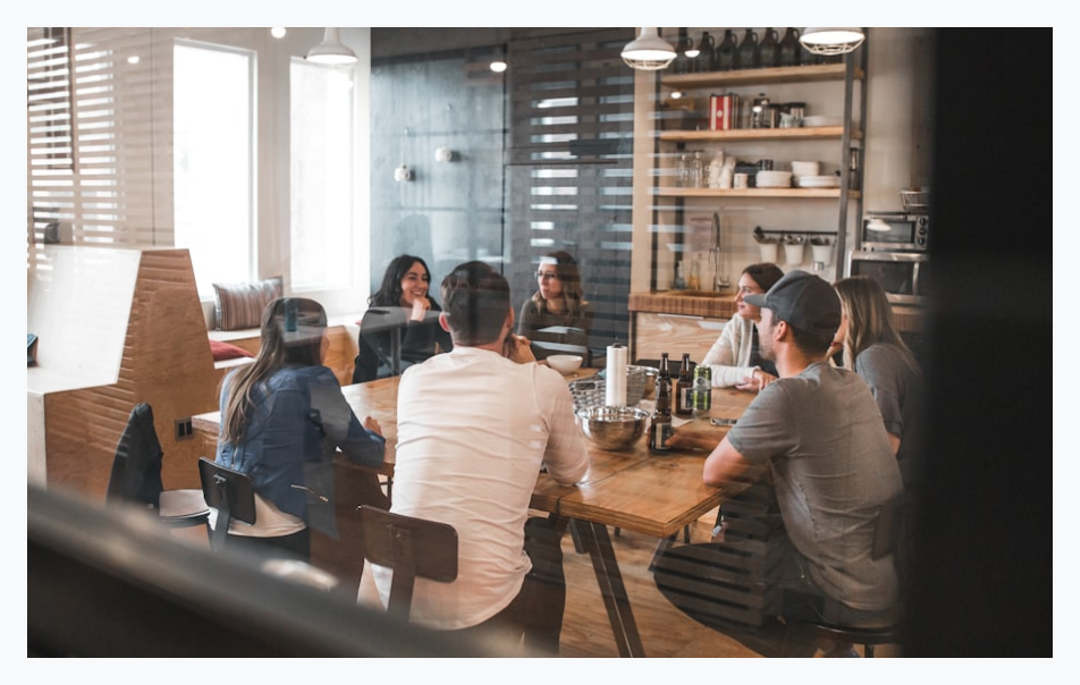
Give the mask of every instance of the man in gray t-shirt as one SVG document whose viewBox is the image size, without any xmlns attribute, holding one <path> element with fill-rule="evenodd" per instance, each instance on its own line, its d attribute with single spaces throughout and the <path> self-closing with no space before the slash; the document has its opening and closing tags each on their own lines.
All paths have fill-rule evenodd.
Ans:
<svg viewBox="0 0 1080 685">
<path fill-rule="evenodd" d="M 764 295 L 747 296 L 746 301 L 763 308 L 759 331 L 763 357 L 775 360 L 780 378 L 763 390 L 706 461 L 703 474 L 706 484 L 731 488 L 733 484 L 751 481 L 768 470 L 771 475 L 787 535 L 794 549 L 792 562 L 807 589 L 823 596 L 818 609 L 827 620 L 870 620 L 896 605 L 898 584 L 891 554 L 875 561 L 872 556 L 876 512 L 902 492 L 901 477 L 878 410 L 866 382 L 850 371 L 830 367 L 824 359 L 840 320 L 840 303 L 833 289 L 824 280 L 800 270 L 788 273 Z"/>
</svg>

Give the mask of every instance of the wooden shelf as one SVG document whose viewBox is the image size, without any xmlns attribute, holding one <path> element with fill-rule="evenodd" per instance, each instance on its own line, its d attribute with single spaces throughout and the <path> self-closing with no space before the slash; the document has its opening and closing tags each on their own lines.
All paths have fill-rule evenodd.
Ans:
<svg viewBox="0 0 1080 685">
<path fill-rule="evenodd" d="M 661 76 L 661 85 L 667 88 L 682 90 L 731 86 L 788 83 L 798 83 L 843 80 L 846 74 L 846 64 L 828 64 L 794 67 L 765 68 L 688 74 L 675 74 Z M 863 80 L 862 70 L 855 68 L 855 80 Z"/>
<path fill-rule="evenodd" d="M 654 190 L 654 196 L 659 197 L 682 198 L 788 198 L 811 199 L 839 199 L 841 194 L 841 188 L 756 188 L 740 189 L 680 188 L 663 187 Z M 851 190 L 848 194 L 849 199 L 857 199 L 860 195 L 859 191 Z"/>
<path fill-rule="evenodd" d="M 687 131 L 660 131 L 658 136 L 661 141 L 670 142 L 713 142 L 767 140 L 805 140 L 842 138 L 844 130 L 844 126 L 829 126 L 825 127 L 756 129 L 747 129 Z M 862 139 L 862 131 L 852 131 L 852 140 Z"/>
</svg>

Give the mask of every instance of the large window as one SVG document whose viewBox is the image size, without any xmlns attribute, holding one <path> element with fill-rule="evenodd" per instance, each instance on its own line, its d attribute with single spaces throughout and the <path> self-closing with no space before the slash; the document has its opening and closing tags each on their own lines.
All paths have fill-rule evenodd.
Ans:
<svg viewBox="0 0 1080 685">
<path fill-rule="evenodd" d="M 174 178 L 175 246 L 189 248 L 200 295 L 205 298 L 213 296 L 212 283 L 248 281 L 255 275 L 254 119 L 254 54 L 250 51 L 200 44 L 178 42 L 174 49 Z"/>
<path fill-rule="evenodd" d="M 294 57 L 290 71 L 291 116 L 290 121 L 290 257 L 291 284 L 294 292 L 353 287 L 354 283 L 354 161 L 353 70 L 319 65 Z"/>
</svg>

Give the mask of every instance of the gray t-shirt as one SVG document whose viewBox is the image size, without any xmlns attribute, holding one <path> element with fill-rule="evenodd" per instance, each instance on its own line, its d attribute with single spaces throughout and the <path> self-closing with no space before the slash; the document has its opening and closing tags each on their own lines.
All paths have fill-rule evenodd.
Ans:
<svg viewBox="0 0 1080 685">
<path fill-rule="evenodd" d="M 858 355 L 853 368 L 868 384 L 883 418 L 886 431 L 901 437 L 900 449 L 897 455 L 905 486 L 910 488 L 914 483 L 914 470 L 915 452 L 918 446 L 918 413 L 921 391 L 921 376 L 906 364 L 899 349 L 893 345 L 879 343 L 870 346 Z"/>
<path fill-rule="evenodd" d="M 809 561 L 811 579 L 828 596 L 856 609 L 879 610 L 890 608 L 897 601 L 898 583 L 891 555 L 875 561 L 871 559 L 877 508 L 902 491 L 901 477 L 879 411 L 865 382 L 856 373 L 820 362 L 811 365 L 798 376 L 777 380 L 761 392 L 728 435 L 731 445 L 750 462 L 770 465 L 784 526 L 794 547 Z"/>
</svg>

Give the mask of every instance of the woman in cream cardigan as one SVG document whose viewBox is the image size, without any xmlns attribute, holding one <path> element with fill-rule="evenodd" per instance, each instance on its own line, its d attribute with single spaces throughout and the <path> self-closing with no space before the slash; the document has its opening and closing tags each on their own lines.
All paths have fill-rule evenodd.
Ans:
<svg viewBox="0 0 1080 685">
<path fill-rule="evenodd" d="M 761 359 L 756 328 L 756 324 L 760 319 L 760 309 L 745 302 L 743 298 L 747 295 L 764 293 L 783 276 L 783 271 L 772 262 L 747 265 L 740 276 L 735 301 L 737 312 L 725 326 L 723 331 L 701 363 L 711 366 L 713 387 L 736 387 L 740 389 L 758 391 L 776 379 L 776 370 L 772 362 Z"/>
</svg>

